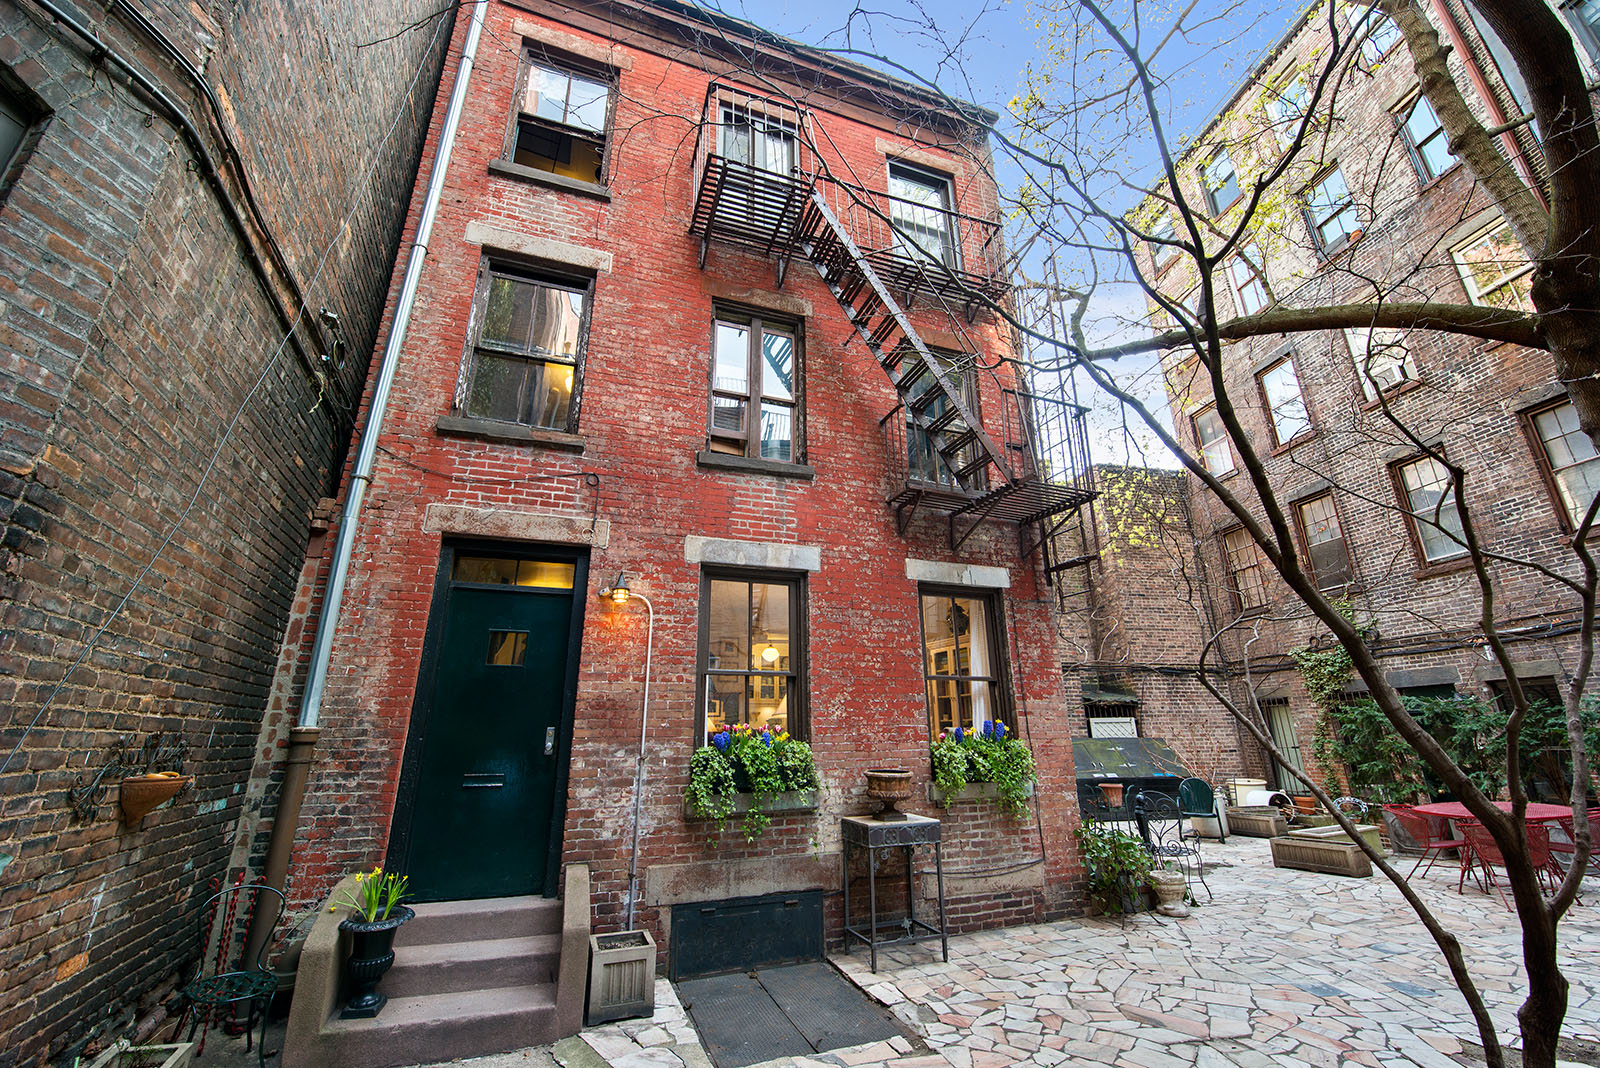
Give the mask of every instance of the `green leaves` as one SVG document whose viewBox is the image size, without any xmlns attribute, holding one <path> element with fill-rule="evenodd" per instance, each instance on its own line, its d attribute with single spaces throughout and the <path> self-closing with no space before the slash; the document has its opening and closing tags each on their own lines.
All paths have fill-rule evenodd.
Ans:
<svg viewBox="0 0 1600 1068">
<path fill-rule="evenodd" d="M 997 739 L 966 731 L 961 738 L 945 736 L 933 742 L 930 748 L 935 784 L 943 795 L 941 803 L 948 806 L 951 797 L 973 782 L 994 783 L 997 789 L 997 802 L 1003 811 L 1015 818 L 1025 818 L 1028 813 L 1029 788 L 1036 776 L 1035 764 L 1028 746 L 1014 736 Z"/>
</svg>

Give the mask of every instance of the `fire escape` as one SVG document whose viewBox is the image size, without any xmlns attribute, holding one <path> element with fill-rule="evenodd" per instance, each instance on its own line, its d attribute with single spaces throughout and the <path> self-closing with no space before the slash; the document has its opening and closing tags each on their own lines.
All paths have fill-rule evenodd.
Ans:
<svg viewBox="0 0 1600 1068">
<path fill-rule="evenodd" d="M 930 350 L 904 310 L 915 299 L 973 318 L 984 299 L 1000 299 L 1010 288 L 997 269 L 1000 229 L 996 221 L 961 214 L 930 188 L 909 184 L 906 197 L 871 190 L 819 174 L 809 114 L 789 104 L 714 82 L 708 90 L 696 151 L 695 199 L 690 230 L 699 242 L 702 269 L 714 241 L 737 246 L 775 259 L 780 287 L 796 255 L 812 263 L 899 396 L 899 403 L 882 419 L 892 484 L 888 501 L 903 535 L 919 509 L 946 515 L 952 550 L 960 547 L 986 522 L 1016 523 L 1024 556 L 1043 550 L 1047 577 L 1084 560 L 1052 561 L 1053 535 L 1092 500 L 1082 408 L 1032 391 L 1015 364 L 986 371 L 994 389 L 979 390 L 977 357 Z M 980 416 L 980 395 L 989 400 L 989 420 Z M 955 314 L 950 315 L 958 336 L 965 333 Z"/>
</svg>

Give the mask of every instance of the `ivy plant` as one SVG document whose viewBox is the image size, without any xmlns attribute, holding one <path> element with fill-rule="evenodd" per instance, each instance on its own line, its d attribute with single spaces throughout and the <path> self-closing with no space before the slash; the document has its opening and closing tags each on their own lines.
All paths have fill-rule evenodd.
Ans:
<svg viewBox="0 0 1600 1068">
<path fill-rule="evenodd" d="M 952 798 L 972 782 L 987 782 L 996 785 L 997 801 L 1002 811 L 1016 818 L 1027 816 L 1029 789 L 1037 775 L 1031 752 L 1025 743 L 1010 734 L 1005 724 L 999 721 L 986 721 L 981 731 L 967 731 L 960 728 L 941 733 L 930 748 L 935 783 L 941 795 L 940 803 L 947 806 Z"/>
<path fill-rule="evenodd" d="M 790 737 L 786 731 L 774 732 L 744 724 L 724 725 L 712 734 L 711 744 L 698 748 L 691 757 L 689 782 L 685 792 L 686 806 L 693 816 L 713 822 L 713 838 L 719 838 L 735 808 L 735 796 L 742 786 L 753 795 L 753 804 L 743 817 L 743 828 L 747 843 L 759 840 L 771 822 L 764 809 L 779 793 L 816 788 L 818 783 L 812 751 L 806 743 Z"/>
</svg>

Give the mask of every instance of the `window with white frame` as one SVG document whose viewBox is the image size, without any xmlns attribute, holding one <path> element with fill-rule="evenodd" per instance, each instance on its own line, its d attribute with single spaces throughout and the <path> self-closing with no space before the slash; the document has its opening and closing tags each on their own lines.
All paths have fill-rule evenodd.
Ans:
<svg viewBox="0 0 1600 1068">
<path fill-rule="evenodd" d="M 1254 245 L 1244 245 L 1228 263 L 1228 274 L 1238 299 L 1241 313 L 1248 315 L 1260 311 L 1271 302 L 1265 283 L 1263 261 L 1260 249 Z"/>
<path fill-rule="evenodd" d="M 1242 195 L 1234 164 L 1226 148 L 1219 150 L 1205 165 L 1202 172 L 1202 183 L 1212 216 L 1220 215 L 1238 201 Z"/>
<path fill-rule="evenodd" d="M 1196 414 L 1193 419 L 1202 464 L 1212 474 L 1220 476 L 1236 470 L 1225 426 L 1217 409 L 1213 406 Z"/>
<path fill-rule="evenodd" d="M 1264 607 L 1266 603 L 1265 572 L 1261 555 L 1254 540 L 1243 526 L 1223 532 L 1222 539 L 1231 589 L 1239 609 L 1243 612 Z"/>
<path fill-rule="evenodd" d="M 1267 91 L 1264 103 L 1275 138 L 1281 147 L 1287 148 L 1298 134 L 1309 104 L 1309 95 L 1304 75 L 1293 75 Z"/>
<path fill-rule="evenodd" d="M 1452 250 L 1452 255 L 1470 300 L 1475 304 L 1510 309 L 1531 310 L 1532 265 L 1507 223 L 1502 221 Z"/>
<path fill-rule="evenodd" d="M 927 261 L 952 268 L 959 268 L 959 254 L 952 211 L 951 185 L 947 177 L 890 160 L 888 167 L 889 214 L 891 225 L 901 249 L 910 259 Z"/>
<path fill-rule="evenodd" d="M 1364 395 L 1368 400 L 1376 400 L 1380 394 L 1405 382 L 1418 380 L 1416 366 L 1406 342 L 1406 334 L 1403 330 L 1372 328 L 1354 328 L 1345 330 L 1346 338 Z"/>
<path fill-rule="evenodd" d="M 1425 563 L 1436 563 L 1464 555 L 1467 551 L 1462 539 L 1462 526 L 1455 502 L 1455 491 L 1449 470 L 1431 455 L 1396 465 L 1395 470 L 1409 524 Z"/>
<path fill-rule="evenodd" d="M 1326 257 L 1344 247 L 1359 228 L 1357 209 L 1340 169 L 1335 166 L 1307 190 L 1305 204 L 1307 222 L 1318 250 Z"/>
<path fill-rule="evenodd" d="M 1532 413 L 1529 417 L 1542 447 L 1544 461 L 1557 490 L 1570 527 L 1575 529 L 1586 514 L 1600 488 L 1600 458 L 1591 439 L 1580 427 L 1576 410 L 1570 401 L 1563 401 Z"/>
<path fill-rule="evenodd" d="M 1311 422 L 1292 359 L 1285 358 L 1258 375 L 1258 381 L 1269 415 L 1269 421 L 1275 445 L 1285 445 L 1311 430 Z"/>
<path fill-rule="evenodd" d="M 732 162 L 743 164 L 758 170 L 780 175 L 789 175 L 798 163 L 796 128 L 792 122 L 730 104 L 722 104 L 720 112 L 719 142 L 720 154 Z"/>
<path fill-rule="evenodd" d="M 1438 116 L 1427 98 L 1419 95 L 1400 119 L 1400 127 L 1420 176 L 1426 182 L 1438 177 L 1455 164 L 1456 158 L 1447 148 L 1447 140 Z"/>
<path fill-rule="evenodd" d="M 1164 210 L 1151 222 L 1150 231 L 1152 239 L 1150 244 L 1152 259 L 1158 269 L 1165 266 L 1179 251 L 1175 243 L 1176 233 L 1172 217 Z"/>
</svg>

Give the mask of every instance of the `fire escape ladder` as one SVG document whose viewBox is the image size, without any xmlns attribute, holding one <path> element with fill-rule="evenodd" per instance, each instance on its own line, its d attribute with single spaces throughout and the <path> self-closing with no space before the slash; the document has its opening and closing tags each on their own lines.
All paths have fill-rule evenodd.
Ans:
<svg viewBox="0 0 1600 1068">
<path fill-rule="evenodd" d="M 986 489 L 985 470 L 992 465 L 1004 487 L 1017 482 L 1002 450 L 987 433 L 947 371 L 931 353 L 877 273 L 826 202 L 820 189 L 813 190 L 801 227 L 802 247 L 871 353 L 897 389 L 910 422 L 924 432 L 963 490 L 978 492 Z"/>
</svg>

